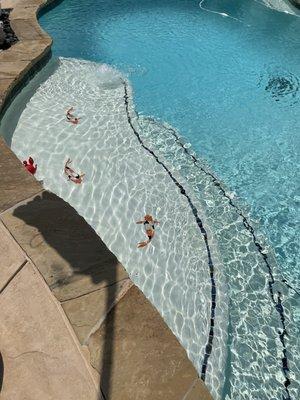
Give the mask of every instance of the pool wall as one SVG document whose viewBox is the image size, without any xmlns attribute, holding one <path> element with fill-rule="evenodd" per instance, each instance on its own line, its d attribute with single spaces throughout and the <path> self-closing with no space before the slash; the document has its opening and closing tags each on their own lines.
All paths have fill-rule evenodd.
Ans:
<svg viewBox="0 0 300 400">
<path fill-rule="evenodd" d="M 35 71 L 42 67 L 50 54 L 52 40 L 47 33 L 42 30 L 37 21 L 37 14 L 46 4 L 54 2 L 52 0 L 48 1 L 31 0 L 24 2 L 13 2 L 9 0 L 2 2 L 2 7 L 10 8 L 14 7 L 10 15 L 10 23 L 12 28 L 19 40 L 17 43 L 7 50 L 0 53 L 0 109 L 2 114 L 24 83 L 33 75 Z"/>
</svg>

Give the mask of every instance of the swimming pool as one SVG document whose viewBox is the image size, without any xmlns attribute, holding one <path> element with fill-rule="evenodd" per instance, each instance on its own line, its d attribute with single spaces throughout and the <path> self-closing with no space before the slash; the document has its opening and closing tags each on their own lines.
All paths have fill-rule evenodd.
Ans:
<svg viewBox="0 0 300 400">
<path fill-rule="evenodd" d="M 81 60 L 60 58 L 52 61 L 26 85 L 7 111 L 1 122 L 1 131 L 8 133 L 6 138 L 19 158 L 31 154 L 38 163 L 37 179 L 42 179 L 45 187 L 68 201 L 98 233 L 126 268 L 131 278 L 153 303 L 181 342 L 215 399 L 275 398 L 284 394 L 290 399 L 298 392 L 299 360 L 299 343 L 290 312 L 290 296 L 278 273 L 272 251 L 245 210 L 239 209 L 233 194 L 218 180 L 173 127 L 150 118 L 138 116 L 134 110 L 130 82 L 119 72 L 106 65 Z M 142 232 L 135 223 L 144 213 L 151 213 L 162 222 L 150 247 L 142 251 L 136 248 Z M 86 172 L 83 185 L 78 186 L 66 180 L 62 169 L 67 157 L 71 157 L 75 170 Z M 65 120 L 66 104 L 74 104 L 82 120 L 74 127 Z"/>
<path fill-rule="evenodd" d="M 297 398 L 299 375 L 299 347 L 296 330 L 289 313 L 289 302 L 294 300 L 293 291 L 281 285 L 272 253 L 261 234 L 266 234 L 275 249 L 281 270 L 290 283 L 298 285 L 299 277 L 296 263 L 299 239 L 297 235 L 297 176 L 299 144 L 297 112 L 299 108 L 298 22 L 296 18 L 268 10 L 255 3 L 209 3 L 209 9 L 231 15 L 225 18 L 219 15 L 205 12 L 193 1 L 145 1 L 87 2 L 83 5 L 66 0 L 41 19 L 42 26 L 54 37 L 54 54 L 108 63 L 116 67 L 132 81 L 135 106 L 140 118 L 134 117 L 134 110 L 128 108 L 134 126 L 129 131 L 124 106 L 125 88 L 96 82 L 102 68 L 63 59 L 53 76 L 39 90 L 25 109 L 14 135 L 14 149 L 20 157 L 34 149 L 44 156 L 39 164 L 47 186 L 75 205 L 124 264 L 135 281 L 157 307 L 183 344 L 201 375 L 203 368 L 203 356 L 213 336 L 213 347 L 210 351 L 206 380 L 215 398 L 244 399 Z M 151 201 L 152 212 L 166 220 L 166 236 L 162 233 L 157 252 L 141 258 L 140 254 L 126 254 L 134 245 L 115 228 L 122 219 L 122 208 L 128 220 Z M 209 285 L 209 268 L 200 262 L 207 251 L 197 236 L 197 217 L 187 198 L 173 202 L 177 195 L 169 185 L 170 175 L 163 169 L 153 169 L 144 158 L 148 148 L 156 155 L 187 194 L 207 230 L 213 262 L 214 283 Z M 67 151 L 72 151 L 80 166 L 92 171 L 92 182 L 86 182 L 86 194 L 57 182 L 53 167 L 59 168 Z M 121 152 L 122 141 L 113 144 L 108 140 L 110 131 L 115 132 L 117 123 L 131 136 L 136 131 L 145 147 L 129 168 L 123 164 L 112 166 L 107 153 L 118 162 L 134 156 Z M 68 130 L 59 118 L 65 105 L 74 102 L 86 121 L 74 132 Z M 122 122 L 108 113 L 115 107 L 105 96 L 107 90 L 123 107 Z M 251 217 L 262 219 L 259 225 L 250 220 L 245 205 L 237 208 L 235 197 L 228 187 L 250 206 Z M 222 375 L 227 337 L 223 326 L 228 327 L 229 337 L 227 345 L 226 376 Z M 175 218 L 175 227 L 180 227 L 183 236 L 176 238 L 169 213 Z M 197 159 L 204 156 L 225 185 L 211 173 L 207 164 Z M 142 142 L 129 140 L 129 149 L 135 153 Z M 140 174 L 142 188 L 131 182 L 137 170 Z M 109 199 L 99 190 L 99 186 L 110 193 L 111 179 L 115 182 Z M 122 181 L 117 166 L 126 172 L 126 185 Z M 149 169 L 139 170 L 138 157 Z M 105 137 L 100 136 L 100 125 L 105 126 Z M 285 324 L 289 329 L 290 339 L 284 335 Z M 132 101 L 130 86 L 128 82 L 128 101 Z M 217 302 L 214 306 L 214 285 L 217 291 Z M 214 326 L 209 319 L 216 311 Z M 22 138 L 25 131 L 28 136 L 26 143 Z M 180 136 L 192 144 L 182 143 Z M 98 153 L 93 153 L 91 146 L 95 146 Z M 58 103 L 55 88 L 60 95 Z M 208 335 L 213 325 L 213 335 Z M 161 192 L 168 197 L 161 199 Z M 226 310 L 229 302 L 229 318 Z"/>
<path fill-rule="evenodd" d="M 300 72 L 299 54 L 300 49 L 300 23 L 298 18 L 270 10 L 252 1 L 230 2 L 212 2 L 202 5 L 214 10 L 227 13 L 239 21 L 202 11 L 197 1 L 190 0 L 176 1 L 143 1 L 127 0 L 111 2 L 105 1 L 78 3 L 66 0 L 39 20 L 54 39 L 53 51 L 55 55 L 105 62 L 116 67 L 128 75 L 133 84 L 137 112 L 169 122 L 191 143 L 194 150 L 207 160 L 219 177 L 250 206 L 253 218 L 260 219 L 261 225 L 274 248 L 283 274 L 293 284 L 300 288 L 299 241 L 299 166 L 300 138 L 299 102 L 300 94 L 299 86 Z"/>
</svg>

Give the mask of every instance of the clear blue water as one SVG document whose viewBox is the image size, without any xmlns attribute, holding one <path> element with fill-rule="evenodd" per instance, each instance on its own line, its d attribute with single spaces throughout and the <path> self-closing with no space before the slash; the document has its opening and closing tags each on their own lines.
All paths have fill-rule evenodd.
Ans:
<svg viewBox="0 0 300 400">
<path fill-rule="evenodd" d="M 213 1 L 202 5 L 211 10 L 226 13 L 235 19 L 201 10 L 197 0 L 120 0 L 111 2 L 107 0 L 78 2 L 64 0 L 61 4 L 40 18 L 41 25 L 54 38 L 53 53 L 58 56 L 81 58 L 111 64 L 127 74 L 133 85 L 136 109 L 140 113 L 166 121 L 179 130 L 201 157 L 206 159 L 216 173 L 250 208 L 253 218 L 260 219 L 261 227 L 275 250 L 282 273 L 291 284 L 300 288 L 299 248 L 299 207 L 300 199 L 299 164 L 300 142 L 300 18 L 273 11 L 254 1 Z"/>
<path fill-rule="evenodd" d="M 207 160 L 212 169 L 241 200 L 244 215 L 250 210 L 253 219 L 260 219 L 260 224 L 250 223 L 267 236 L 276 253 L 281 272 L 291 285 L 300 289 L 299 250 L 299 174 L 300 18 L 273 11 L 254 1 L 201 3 L 212 12 L 201 9 L 197 1 L 187 0 L 178 1 L 136 0 L 76 2 L 65 0 L 39 20 L 54 39 L 53 52 L 55 56 L 79 58 L 113 65 L 127 75 L 133 87 L 136 110 L 141 115 L 138 122 L 141 137 L 185 178 L 205 215 L 205 223 L 217 244 L 213 257 L 220 253 L 220 275 L 216 273 L 217 289 L 217 311 L 212 353 L 209 360 L 206 382 L 216 399 L 257 400 L 297 399 L 299 391 L 299 349 L 298 336 L 290 315 L 290 299 L 300 322 L 300 297 L 279 282 L 271 252 L 267 252 L 271 269 L 276 276 L 271 290 L 276 295 L 270 296 L 270 274 L 244 223 L 209 177 L 196 168 L 191 159 L 170 134 L 169 126 L 174 127 L 191 145 L 190 151 Z M 101 69 L 86 63 L 64 59 L 59 62 L 57 86 L 53 75 L 30 101 L 27 105 L 14 134 L 15 148 L 20 157 L 34 148 L 31 138 L 37 131 L 36 151 L 41 157 L 39 165 L 47 171 L 46 184 L 51 174 L 46 162 L 71 150 L 64 150 L 65 127 L 58 128 L 55 117 L 48 125 L 41 110 L 57 110 L 59 120 L 62 106 L 72 97 L 85 117 L 85 124 L 80 124 L 79 138 L 89 135 L 89 140 L 81 143 L 90 147 L 90 132 L 105 131 L 103 124 L 107 117 L 103 103 L 103 87 L 97 85 Z M 181 262 L 170 266 L 158 251 L 161 269 L 165 272 L 170 268 L 172 284 L 181 289 L 180 276 L 186 273 L 188 286 L 184 293 L 174 291 L 169 304 L 159 294 L 163 285 L 160 274 L 156 292 L 152 290 L 156 277 L 142 274 L 142 262 L 128 261 L 128 267 L 138 267 L 139 285 L 158 308 L 186 349 L 196 368 L 201 372 L 202 356 L 208 326 L 200 307 L 191 308 L 194 293 L 196 306 L 201 299 L 211 300 L 205 285 L 194 291 L 193 283 L 202 281 L 191 276 Z M 97 207 L 107 208 L 99 202 L 102 196 L 95 195 L 89 202 L 92 218 L 82 213 L 93 227 L 101 227 L 100 233 L 111 246 L 118 234 L 111 230 L 112 222 L 107 223 L 109 235 L 105 236 L 103 221 L 92 217 Z M 159 174 L 154 174 L 153 199 L 151 203 L 155 208 L 162 197 L 159 185 L 164 185 Z M 113 129 L 120 129 L 122 141 L 129 128 L 127 117 L 123 115 L 124 127 L 118 121 L 108 133 L 108 139 L 117 139 Z M 102 189 L 106 181 L 108 189 L 102 192 L 109 195 L 112 181 L 101 166 L 97 175 Z M 126 265 L 129 245 L 125 243 L 122 251 L 119 244 L 113 250 Z M 201 256 L 196 257 L 199 245 L 189 253 L 199 276 Z M 9 126 L 14 121 L 20 107 L 16 105 L 6 117 Z M 63 196 L 60 190 L 65 188 L 53 180 L 52 190 L 70 201 L 69 195 Z M 163 214 L 170 213 L 171 203 L 179 204 L 179 199 L 172 195 Z M 185 297 L 189 300 L 180 308 L 171 309 L 170 304 L 180 304 Z M 123 111 L 123 88 L 117 100 Z M 190 329 L 182 330 L 179 314 Z M 51 136 L 57 134 L 63 140 L 59 145 Z M 136 205 L 137 197 L 122 194 Z M 264 241 L 256 230 L 256 236 L 264 248 Z M 179 217 L 185 220 L 183 210 L 179 206 Z M 95 149 L 103 145 L 96 138 Z M 35 127 L 29 127 L 34 114 Z M 230 307 L 229 318 L 226 313 L 228 300 Z M 51 152 L 47 140 L 56 148 Z M 113 95 L 110 91 L 107 101 L 111 102 Z M 174 246 L 182 258 L 180 247 Z M 95 115 L 98 127 L 93 125 Z M 95 191 L 87 189 L 88 196 Z M 287 326 L 286 336 L 281 332 Z M 113 117 L 118 116 L 114 107 Z"/>
</svg>

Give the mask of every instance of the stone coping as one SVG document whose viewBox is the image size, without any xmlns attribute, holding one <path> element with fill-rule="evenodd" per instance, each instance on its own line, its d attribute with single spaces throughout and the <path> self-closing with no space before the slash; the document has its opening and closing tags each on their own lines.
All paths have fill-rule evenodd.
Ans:
<svg viewBox="0 0 300 400">
<path fill-rule="evenodd" d="M 19 160 L 7 146 L 3 138 L 0 137 L 0 170 L 3 171 L 1 174 L 0 189 L 0 213 L 20 202 L 44 190 L 42 186 L 30 173 L 24 174 L 21 168 L 16 168 L 17 165 L 21 164 Z"/>
<path fill-rule="evenodd" d="M 12 28 L 19 40 L 19 41 L 8 49 L 0 53 L 0 112 L 2 112 L 16 94 L 18 90 L 28 76 L 33 71 L 33 67 L 38 67 L 38 63 L 44 59 L 50 53 L 52 40 L 47 33 L 42 30 L 37 20 L 37 13 L 44 7 L 54 0 L 5 0 L 1 3 L 3 8 L 11 8 L 13 9 L 10 15 L 10 23 Z"/>
<path fill-rule="evenodd" d="M 212 400 L 211 396 L 178 342 L 155 309 L 132 283 L 123 267 L 95 233 L 71 206 L 53 194 L 46 191 L 24 168 L 0 137 L 0 227 L 1 231 L 0 258 L 4 268 L 0 275 L 1 308 L 5 310 L 2 328 L 4 382 L 1 395 L 4 399 L 38 398 L 53 399 L 101 399 L 139 399 Z M 37 16 L 39 11 L 56 0 L 2 0 L 2 8 L 13 8 L 10 17 L 10 23 L 19 41 L 9 49 L 0 53 L 0 113 L 4 111 L 25 81 L 50 53 L 52 40 L 39 26 Z M 16 384 L 22 375 L 20 386 Z"/>
</svg>

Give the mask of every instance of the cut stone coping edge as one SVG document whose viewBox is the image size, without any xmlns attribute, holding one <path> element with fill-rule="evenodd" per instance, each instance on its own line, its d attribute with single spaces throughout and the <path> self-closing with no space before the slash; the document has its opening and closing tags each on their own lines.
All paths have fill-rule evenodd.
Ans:
<svg viewBox="0 0 300 400">
<path fill-rule="evenodd" d="M 19 41 L 8 49 L 0 53 L 0 120 L 13 100 L 26 84 L 39 71 L 40 71 L 51 57 L 51 47 L 53 40 L 47 33 L 43 31 L 39 24 L 37 19 L 39 14 L 44 11 L 49 7 L 53 7 L 55 2 L 63 0 L 19 0 L 10 13 L 10 23 L 12 28 L 17 36 Z M 7 62 L 17 66 L 17 71 L 11 73 L 3 74 L 2 69 Z M 26 36 L 21 33 L 25 26 L 35 28 Z M 23 46 L 27 46 L 29 51 L 24 54 Z M 37 51 L 34 51 L 31 46 L 36 47 Z M 32 57 L 33 52 L 37 53 Z M 20 17 L 23 13 L 24 17 Z"/>
</svg>

